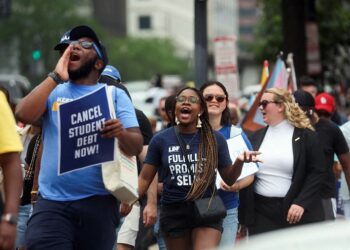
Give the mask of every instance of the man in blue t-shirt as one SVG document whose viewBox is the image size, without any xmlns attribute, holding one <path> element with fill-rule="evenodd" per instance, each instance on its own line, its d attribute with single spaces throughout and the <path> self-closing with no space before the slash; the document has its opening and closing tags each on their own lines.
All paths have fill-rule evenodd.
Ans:
<svg viewBox="0 0 350 250">
<path fill-rule="evenodd" d="M 100 75 L 107 63 L 106 51 L 100 42 L 95 32 L 88 26 L 77 26 L 67 32 L 56 47 L 63 52 L 53 72 L 49 73 L 47 78 L 25 97 L 17 107 L 16 112 L 17 118 L 22 122 L 31 124 L 41 119 L 43 127 L 43 151 L 39 181 L 39 192 L 40 196 L 34 208 L 33 215 L 29 221 L 26 237 L 26 245 L 28 249 L 111 249 L 115 240 L 115 229 L 119 222 L 118 205 L 117 201 L 105 188 L 103 183 L 100 164 L 82 168 L 63 174 L 59 175 L 59 143 L 61 131 L 59 131 L 60 120 L 58 112 L 58 105 L 78 99 L 100 89 L 105 84 L 97 83 Z M 117 138 L 119 146 L 123 152 L 129 155 L 138 155 L 142 149 L 142 136 L 140 132 L 132 103 L 124 91 L 115 88 L 112 93 L 117 118 L 105 121 L 96 136 L 103 138 Z M 61 145 L 61 151 L 71 149 L 66 145 Z M 104 103 L 107 100 L 98 100 Z M 81 119 L 85 119 L 83 115 Z"/>
</svg>

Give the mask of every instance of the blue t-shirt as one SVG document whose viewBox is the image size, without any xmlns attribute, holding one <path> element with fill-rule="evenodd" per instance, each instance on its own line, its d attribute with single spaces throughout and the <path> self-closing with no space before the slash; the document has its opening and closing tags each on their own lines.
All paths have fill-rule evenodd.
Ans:
<svg viewBox="0 0 350 250">
<path fill-rule="evenodd" d="M 230 209 L 238 207 L 239 203 L 239 197 L 237 192 L 231 192 L 223 191 L 222 189 L 218 189 L 218 194 L 221 198 L 226 208 L 226 209 Z M 227 139 L 231 138 L 230 137 L 231 131 L 231 126 L 224 126 L 218 131 Z"/>
<path fill-rule="evenodd" d="M 152 165 L 158 168 L 159 171 L 162 171 L 163 177 L 163 185 L 162 204 L 168 204 L 185 201 L 189 191 L 193 182 L 194 175 L 198 160 L 198 149 L 200 138 L 200 134 L 185 134 L 179 133 L 185 142 L 190 144 L 190 148 L 188 152 L 188 163 L 191 165 L 189 170 L 188 168 L 183 154 L 176 137 L 174 127 L 172 127 L 159 132 L 155 135 L 150 142 L 147 154 L 144 162 Z M 232 162 L 230 158 L 227 144 L 225 138 L 218 132 L 214 131 L 218 148 L 218 169 L 224 168 L 232 165 Z M 211 189 L 215 180 L 215 177 L 204 195 L 205 198 L 211 195 Z"/>
<path fill-rule="evenodd" d="M 65 201 L 82 199 L 94 195 L 105 195 L 109 194 L 105 188 L 102 180 L 101 165 L 97 165 L 79 170 L 67 173 L 63 175 L 58 175 L 58 144 L 59 140 L 58 135 L 58 104 L 65 103 L 74 100 L 96 90 L 102 86 L 102 84 L 88 85 L 82 85 L 71 83 L 65 83 L 57 86 L 51 93 L 48 98 L 47 105 L 47 109 L 43 117 L 43 153 L 41 162 L 41 166 L 39 178 L 39 192 L 45 198 L 50 200 Z M 122 123 L 124 128 L 138 127 L 138 123 L 135 114 L 133 105 L 124 91 L 120 89 L 114 88 L 113 93 L 116 116 Z"/>
</svg>

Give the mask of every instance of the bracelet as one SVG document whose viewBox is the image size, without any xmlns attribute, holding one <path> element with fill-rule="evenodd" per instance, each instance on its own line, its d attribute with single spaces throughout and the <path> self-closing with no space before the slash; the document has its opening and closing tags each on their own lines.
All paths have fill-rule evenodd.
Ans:
<svg viewBox="0 0 350 250">
<path fill-rule="evenodd" d="M 48 77 L 51 77 L 56 83 L 57 84 L 62 84 L 64 82 L 61 78 L 57 72 L 53 71 L 49 73 L 48 72 Z"/>
<path fill-rule="evenodd" d="M 14 214 L 8 213 L 4 214 L 1 217 L 1 221 L 7 222 L 12 225 L 16 225 L 18 221 L 18 216 Z"/>
<path fill-rule="evenodd" d="M 31 195 L 35 195 L 39 193 L 38 192 L 37 190 L 33 190 L 32 192 L 31 190 Z"/>
</svg>

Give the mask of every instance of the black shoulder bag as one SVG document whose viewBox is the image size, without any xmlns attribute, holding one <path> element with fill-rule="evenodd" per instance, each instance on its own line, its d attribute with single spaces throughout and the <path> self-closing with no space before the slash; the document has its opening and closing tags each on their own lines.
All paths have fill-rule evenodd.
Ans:
<svg viewBox="0 0 350 250">
<path fill-rule="evenodd" d="M 216 194 L 215 181 L 212 188 L 212 193 L 211 197 L 202 198 L 194 200 L 195 214 L 195 219 L 196 223 L 209 223 L 216 222 L 226 217 L 226 209 L 220 196 Z M 185 149 L 185 144 L 176 127 L 174 127 L 175 133 L 182 152 L 185 158 L 186 164 L 190 170 L 190 165 L 188 161 L 188 155 Z"/>
</svg>

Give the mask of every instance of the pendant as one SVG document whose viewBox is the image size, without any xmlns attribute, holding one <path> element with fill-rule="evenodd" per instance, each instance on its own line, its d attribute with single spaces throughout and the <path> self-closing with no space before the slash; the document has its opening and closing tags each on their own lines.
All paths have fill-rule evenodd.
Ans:
<svg viewBox="0 0 350 250">
<path fill-rule="evenodd" d="M 187 151 L 188 150 L 190 149 L 190 145 L 187 144 L 186 147 Z"/>
</svg>

